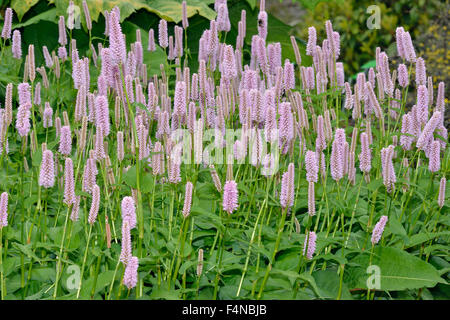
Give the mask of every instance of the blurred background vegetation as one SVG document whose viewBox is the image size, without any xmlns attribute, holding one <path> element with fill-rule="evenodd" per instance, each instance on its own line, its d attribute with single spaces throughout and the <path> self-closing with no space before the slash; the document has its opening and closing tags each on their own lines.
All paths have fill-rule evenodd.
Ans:
<svg viewBox="0 0 450 320">
<path fill-rule="evenodd" d="M 399 64 L 395 40 L 395 31 L 398 26 L 403 26 L 405 30 L 410 32 L 415 48 L 417 56 L 423 57 L 426 63 L 427 75 L 432 76 L 434 89 L 437 90 L 438 83 L 442 81 L 446 83 L 446 97 L 449 98 L 450 53 L 448 49 L 450 38 L 449 22 L 450 14 L 450 1 L 427 0 L 288 0 L 267 0 L 266 6 L 268 11 L 292 27 L 295 35 L 300 38 L 308 40 L 308 26 L 315 26 L 318 34 L 318 39 L 325 39 L 325 33 L 324 24 L 326 20 L 332 20 L 334 29 L 341 34 L 341 54 L 340 59 L 344 62 L 347 79 L 354 79 L 357 73 L 364 71 L 375 64 L 374 58 L 377 45 L 388 54 L 393 68 Z M 367 8 L 372 5 L 377 5 L 380 9 L 380 29 L 369 29 L 366 24 L 368 19 L 372 13 L 367 13 Z M 450 113 L 446 112 L 446 124 L 450 123 Z M 410 95 L 411 100 L 414 100 L 414 96 Z M 410 101 L 411 105 L 416 101 Z"/>
</svg>

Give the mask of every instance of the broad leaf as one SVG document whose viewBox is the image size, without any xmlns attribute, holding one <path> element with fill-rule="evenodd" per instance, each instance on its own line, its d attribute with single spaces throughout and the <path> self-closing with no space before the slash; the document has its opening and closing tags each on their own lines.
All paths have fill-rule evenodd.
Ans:
<svg viewBox="0 0 450 320">
<path fill-rule="evenodd" d="M 391 291 L 429 287 L 433 287 L 438 283 L 446 283 L 439 275 L 438 271 L 430 264 L 416 257 L 405 251 L 396 248 L 388 247 L 377 247 L 374 251 L 371 266 L 379 266 L 380 287 L 375 289 L 387 291 Z M 360 288 L 367 289 L 367 282 L 372 283 L 371 279 L 374 279 L 375 275 L 373 270 L 366 274 L 366 271 L 369 266 L 370 256 L 369 252 L 359 255 L 350 261 L 351 264 L 346 268 L 346 276 L 352 279 L 350 284 L 351 288 Z M 359 265 L 357 268 L 353 264 Z"/>
</svg>

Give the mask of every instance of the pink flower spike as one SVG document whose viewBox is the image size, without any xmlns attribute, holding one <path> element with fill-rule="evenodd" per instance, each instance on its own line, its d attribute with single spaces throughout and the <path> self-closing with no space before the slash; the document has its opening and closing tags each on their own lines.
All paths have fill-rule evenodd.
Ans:
<svg viewBox="0 0 450 320">
<path fill-rule="evenodd" d="M 64 202 L 67 206 L 71 206 L 75 201 L 75 183 L 74 179 L 73 162 L 71 158 L 66 158 L 65 162 L 64 179 Z"/>
<path fill-rule="evenodd" d="M 91 225 L 95 223 L 98 214 L 100 202 L 100 189 L 98 185 L 97 184 L 93 186 L 92 195 L 92 201 L 89 213 L 88 222 Z"/>
<path fill-rule="evenodd" d="M 293 163 L 288 164 L 288 171 L 283 174 L 281 186 L 280 201 L 282 208 L 285 208 L 292 207 L 294 203 L 295 190 L 294 189 L 294 177 L 295 172 Z"/>
<path fill-rule="evenodd" d="M 0 197 L 0 229 L 7 226 L 8 224 L 7 217 L 8 219 L 8 211 L 7 213 L 8 205 L 8 194 L 7 192 L 3 192 Z"/>
<path fill-rule="evenodd" d="M 191 210 L 192 200 L 193 189 L 193 185 L 192 183 L 188 181 L 186 184 L 185 197 L 183 209 L 182 213 L 185 219 L 186 218 L 189 216 Z"/>
<path fill-rule="evenodd" d="M 315 232 L 311 231 L 307 236 L 305 239 L 303 251 L 303 253 L 304 255 L 306 250 L 306 258 L 309 260 L 311 260 L 315 251 L 316 247 L 316 241 L 317 237 Z"/>
<path fill-rule="evenodd" d="M 386 224 L 388 220 L 388 217 L 386 216 L 382 216 L 375 226 L 372 233 L 372 237 L 371 239 L 372 245 L 374 245 L 378 243 L 381 238 L 383 232 Z"/>
<path fill-rule="evenodd" d="M 238 194 L 237 183 L 233 180 L 227 180 L 224 187 L 223 200 L 223 210 L 229 213 L 230 214 L 234 212 L 238 207 Z"/>
<path fill-rule="evenodd" d="M 47 149 L 43 152 L 39 178 L 39 185 L 45 188 L 50 188 L 54 186 L 55 180 L 55 175 L 54 164 L 53 153 L 52 151 Z"/>
<path fill-rule="evenodd" d="M 131 230 L 132 229 L 136 227 L 136 210 L 135 203 L 133 198 L 129 196 L 125 197 L 124 197 L 121 203 L 122 220 L 124 221 L 128 221 Z"/>
<path fill-rule="evenodd" d="M 123 278 L 123 282 L 125 286 L 129 289 L 131 289 L 135 287 L 137 283 L 138 279 L 138 274 L 137 269 L 138 271 L 139 262 L 138 258 L 134 256 L 132 256 L 126 266 Z"/>
</svg>

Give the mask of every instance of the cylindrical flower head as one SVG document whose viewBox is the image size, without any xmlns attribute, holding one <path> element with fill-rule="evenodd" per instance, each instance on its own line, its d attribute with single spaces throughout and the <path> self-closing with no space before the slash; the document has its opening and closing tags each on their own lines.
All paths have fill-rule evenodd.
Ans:
<svg viewBox="0 0 450 320">
<path fill-rule="evenodd" d="M 361 133 L 361 152 L 359 156 L 360 163 L 360 167 L 361 171 L 365 173 L 369 173 L 371 169 L 371 151 L 369 145 L 369 140 L 368 136 L 366 132 Z"/>
<path fill-rule="evenodd" d="M 193 189 L 193 185 L 192 183 L 188 181 L 186 184 L 185 197 L 183 209 L 182 213 L 184 217 L 185 218 L 187 218 L 189 216 L 191 208 L 192 200 Z"/>
<path fill-rule="evenodd" d="M 402 124 L 401 133 L 408 134 L 409 134 L 410 125 L 410 118 L 409 114 L 404 114 L 402 118 Z M 410 150 L 412 141 L 412 137 L 405 135 L 401 135 L 400 138 L 400 144 L 404 150 Z"/>
<path fill-rule="evenodd" d="M 440 82 L 438 86 L 438 92 L 436 102 L 436 110 L 441 111 L 439 112 L 444 113 L 445 105 L 445 84 L 444 82 Z"/>
<path fill-rule="evenodd" d="M 372 237 L 371 239 L 372 245 L 374 245 L 378 243 L 381 238 L 383 232 L 386 224 L 388 220 L 388 217 L 386 216 L 382 216 L 375 226 L 372 233 Z"/>
<path fill-rule="evenodd" d="M 91 30 L 92 28 L 92 21 L 91 19 L 89 9 L 86 0 L 83 0 L 82 4 L 83 8 L 83 10 L 85 17 L 86 25 L 88 30 Z"/>
<path fill-rule="evenodd" d="M 381 158 L 382 170 L 383 182 L 386 188 L 388 193 L 392 192 L 393 189 L 395 185 L 396 179 L 393 163 L 394 150 L 394 146 L 390 144 L 390 146 L 381 150 Z"/>
<path fill-rule="evenodd" d="M 31 88 L 29 84 L 25 82 L 18 84 L 18 91 L 19 105 L 22 105 L 31 104 Z"/>
<path fill-rule="evenodd" d="M 71 131 L 69 126 L 63 126 L 61 129 L 60 135 L 59 148 L 59 152 L 64 155 L 67 156 L 71 153 L 72 147 L 72 142 Z"/>
<path fill-rule="evenodd" d="M 67 45 L 67 36 L 65 28 L 65 20 L 64 16 L 60 16 L 59 18 L 58 25 L 59 34 L 58 41 L 60 45 L 64 47 L 65 46 Z"/>
<path fill-rule="evenodd" d="M 126 266 L 123 278 L 123 282 L 124 284 L 129 290 L 133 288 L 137 285 L 138 279 L 138 272 L 139 261 L 137 257 L 133 256 L 132 256 Z"/>
<path fill-rule="evenodd" d="M 159 42 L 159 46 L 165 49 L 166 48 L 169 46 L 168 40 L 167 21 L 163 19 L 161 19 L 159 23 L 158 32 Z"/>
<path fill-rule="evenodd" d="M 81 196 L 76 196 L 75 199 L 75 201 L 72 208 L 71 212 L 70 219 L 74 222 L 78 221 L 79 216 L 79 212 L 80 206 Z"/>
<path fill-rule="evenodd" d="M 317 38 L 315 26 L 314 28 L 313 26 L 308 28 L 308 41 L 306 49 L 306 54 L 310 56 L 312 56 L 317 44 Z"/>
<path fill-rule="evenodd" d="M 213 181 L 216 188 L 219 193 L 222 193 L 222 186 L 220 178 L 213 164 L 210 165 L 211 176 Z"/>
<path fill-rule="evenodd" d="M 306 178 L 308 182 L 317 182 L 318 178 L 318 173 L 319 169 L 318 162 L 316 156 L 316 152 L 308 150 L 306 153 L 305 158 L 305 160 Z"/>
<path fill-rule="evenodd" d="M 92 200 L 88 218 L 88 223 L 92 225 L 96 221 L 99 209 L 100 199 L 100 189 L 98 185 L 97 184 L 93 186 L 92 193 Z"/>
<path fill-rule="evenodd" d="M 8 219 L 7 221 L 8 215 L 8 211 L 7 213 L 8 205 L 8 194 L 7 192 L 3 192 L 0 197 L 0 229 L 7 226 L 8 224 Z"/>
<path fill-rule="evenodd" d="M 405 57 L 407 61 L 412 62 L 414 62 L 416 59 L 416 55 L 414 47 L 412 42 L 411 37 L 409 32 L 404 32 L 403 35 L 403 45 L 405 53 Z"/>
<path fill-rule="evenodd" d="M 121 247 L 122 245 L 120 256 L 120 261 L 125 265 L 127 265 L 132 256 L 132 247 L 130 229 L 129 223 L 126 219 L 122 224 L 122 234 Z"/>
<path fill-rule="evenodd" d="M 182 4 L 182 23 L 183 29 L 185 29 L 186 30 L 189 25 L 188 21 L 187 10 L 187 5 L 186 1 L 183 1 Z"/>
<path fill-rule="evenodd" d="M 276 108 L 273 106 L 268 106 L 266 110 L 265 129 L 265 137 L 266 141 L 271 143 L 275 141 L 276 141 L 278 133 L 276 116 L 277 116 L 276 112 Z"/>
<path fill-rule="evenodd" d="M 290 63 L 288 59 L 286 59 L 284 68 L 283 72 L 284 70 L 283 76 L 284 74 L 284 86 L 285 90 L 290 90 L 295 89 L 295 82 L 294 65 L 291 63 Z"/>
<path fill-rule="evenodd" d="M 438 204 L 440 208 L 442 208 L 444 204 L 445 200 L 446 182 L 446 178 L 444 177 L 442 177 L 440 181 L 440 184 L 438 198 Z"/>
<path fill-rule="evenodd" d="M 58 56 L 61 60 L 63 62 L 67 60 L 67 49 L 64 47 L 59 47 L 58 50 Z"/>
<path fill-rule="evenodd" d="M 5 12 L 4 24 L 3 27 L 1 37 L 6 40 L 7 39 L 11 38 L 12 20 L 12 15 L 13 13 L 11 8 L 7 8 Z"/>
<path fill-rule="evenodd" d="M 124 221 L 128 221 L 131 230 L 132 229 L 136 227 L 136 210 L 135 203 L 133 198 L 129 196 L 125 197 L 124 197 L 121 203 L 122 220 Z"/>
<path fill-rule="evenodd" d="M 109 110 L 107 97 L 102 95 L 100 95 L 96 97 L 95 102 L 95 114 L 96 126 L 98 127 L 102 127 L 102 133 L 104 136 L 108 136 L 110 132 Z"/>
<path fill-rule="evenodd" d="M 416 84 L 417 86 L 422 85 L 426 85 L 426 71 L 425 62 L 423 58 L 419 57 L 416 61 Z"/>
<path fill-rule="evenodd" d="M 117 134 L 117 158 L 119 161 L 123 161 L 124 157 L 124 142 L 123 133 L 122 131 L 118 131 Z"/>
<path fill-rule="evenodd" d="M 97 127 L 96 133 L 95 136 L 95 158 L 96 160 L 100 160 L 106 158 L 106 153 L 104 147 L 104 137 L 102 131 L 102 127 Z"/>
<path fill-rule="evenodd" d="M 198 277 L 200 277 L 202 273 L 203 269 L 203 249 L 199 249 L 198 253 L 198 257 L 197 272 L 196 272 Z"/>
<path fill-rule="evenodd" d="M 366 85 L 368 97 L 369 102 L 373 108 L 374 112 L 375 112 L 375 116 L 379 119 L 383 117 L 382 110 L 379 103 L 374 91 L 370 82 L 366 82 Z"/>
<path fill-rule="evenodd" d="M 280 114 L 279 123 L 279 135 L 280 139 L 286 143 L 290 142 L 294 137 L 294 128 L 293 115 L 291 109 L 291 104 L 288 102 L 284 102 L 280 104 L 279 109 Z"/>
<path fill-rule="evenodd" d="M 315 188 L 314 182 L 310 181 L 309 183 L 308 190 L 308 215 L 310 216 L 314 216 L 315 214 Z"/>
<path fill-rule="evenodd" d="M 174 103 L 174 110 L 176 115 L 180 117 L 182 121 L 185 118 L 186 114 L 186 83 L 183 81 L 178 81 L 176 84 L 175 88 Z"/>
<path fill-rule="evenodd" d="M 73 162 L 71 158 L 66 158 L 65 162 L 64 181 L 64 202 L 67 206 L 71 206 L 75 201 L 75 185 L 73 167 Z"/>
<path fill-rule="evenodd" d="M 431 143 L 429 154 L 429 167 L 428 167 L 431 172 L 435 172 L 439 171 L 440 167 L 440 145 L 439 141 L 435 140 Z"/>
<path fill-rule="evenodd" d="M 35 64 L 34 45 L 32 44 L 30 44 L 28 48 L 28 77 L 31 82 L 33 82 L 35 79 L 35 71 L 36 73 Z"/>
<path fill-rule="evenodd" d="M 152 166 L 152 172 L 154 176 L 158 175 L 163 174 L 164 170 L 164 163 L 163 148 L 160 142 L 158 140 L 154 145 L 153 149 L 152 162 L 151 160 Z"/>
<path fill-rule="evenodd" d="M 311 231 L 305 239 L 303 251 L 304 256 L 306 252 L 306 258 L 309 260 L 311 260 L 315 251 L 316 247 L 316 241 L 317 237 L 315 232 Z"/>
<path fill-rule="evenodd" d="M 25 137 L 28 133 L 31 127 L 30 120 L 31 111 L 30 113 L 31 104 L 27 104 L 25 105 L 20 105 L 17 112 L 16 124 L 16 128 L 18 132 L 21 137 Z"/>
<path fill-rule="evenodd" d="M 13 34 L 12 47 L 12 51 L 13 57 L 17 59 L 21 59 L 22 55 L 22 50 L 21 45 L 22 47 L 21 40 L 21 34 L 19 30 L 14 30 Z"/>
<path fill-rule="evenodd" d="M 288 171 L 283 174 L 281 186 L 280 201 L 282 208 L 285 208 L 292 207 L 294 203 L 294 198 L 295 194 L 294 189 L 294 175 L 295 171 L 293 162 L 288 165 Z"/>
<path fill-rule="evenodd" d="M 233 180 L 227 180 L 224 186 L 223 199 L 223 210 L 229 213 L 230 214 L 234 212 L 238 207 L 238 194 L 237 183 Z"/>
<path fill-rule="evenodd" d="M 427 147 L 427 143 L 430 139 L 432 137 L 433 133 L 442 120 L 441 119 L 442 115 L 440 111 L 435 111 L 430 119 L 426 124 L 417 141 L 416 146 L 418 149 L 423 150 Z"/>
<path fill-rule="evenodd" d="M 118 17 L 116 11 L 112 11 L 109 15 L 109 36 L 110 48 L 112 55 L 113 61 L 115 65 L 119 65 L 121 63 L 126 63 L 126 46 L 125 41 L 120 24 L 120 17 Z"/>
<path fill-rule="evenodd" d="M 403 43 L 403 33 L 405 32 L 403 27 L 397 27 L 396 32 L 396 42 L 398 55 L 403 59 L 405 59 L 405 51 Z"/>
<path fill-rule="evenodd" d="M 258 35 L 265 40 L 267 36 L 268 30 L 268 16 L 266 11 L 260 11 L 258 15 Z"/>
<path fill-rule="evenodd" d="M 237 76 L 237 72 L 236 63 L 233 47 L 230 45 L 226 45 L 224 49 L 222 67 L 222 72 L 224 79 L 229 80 L 233 79 Z"/>
<path fill-rule="evenodd" d="M 398 80 L 399 84 L 402 88 L 406 88 L 409 84 L 409 76 L 407 68 L 405 64 L 400 64 L 398 67 Z"/>
<path fill-rule="evenodd" d="M 319 115 L 317 118 L 317 132 L 316 145 L 316 149 L 321 151 L 325 150 L 327 146 L 326 145 L 325 135 L 324 126 L 324 120 L 322 115 Z"/>
<path fill-rule="evenodd" d="M 83 174 L 83 178 L 82 189 L 83 191 L 88 193 L 92 193 L 92 189 L 93 187 L 96 183 L 96 176 L 98 172 L 96 165 L 95 159 L 91 158 L 87 159 Z"/>
<path fill-rule="evenodd" d="M 148 44 L 147 50 L 151 52 L 157 51 L 156 50 L 156 48 L 154 34 L 154 30 L 152 27 L 149 31 Z"/>
<path fill-rule="evenodd" d="M 330 161 L 330 169 L 332 177 L 335 181 L 339 181 L 343 177 L 344 173 L 344 166 L 345 162 L 344 155 L 345 133 L 345 130 L 338 128 L 335 133 L 335 138 L 332 145 L 332 149 Z"/>
<path fill-rule="evenodd" d="M 45 188 L 50 188 L 54 186 L 55 180 L 55 172 L 54 165 L 53 152 L 49 150 L 45 150 L 42 156 L 42 160 L 40 170 L 39 181 L 39 185 Z"/>
<path fill-rule="evenodd" d="M 419 121 L 420 124 L 424 124 L 427 122 L 428 118 L 428 91 L 425 85 L 419 85 L 417 91 L 417 104 L 416 102 L 417 108 L 417 117 Z"/>
<path fill-rule="evenodd" d="M 229 17 L 228 8 L 226 2 L 225 2 L 219 6 L 216 20 L 217 22 L 217 30 L 220 31 L 224 31 L 228 32 L 231 30 L 231 26 Z"/>
</svg>

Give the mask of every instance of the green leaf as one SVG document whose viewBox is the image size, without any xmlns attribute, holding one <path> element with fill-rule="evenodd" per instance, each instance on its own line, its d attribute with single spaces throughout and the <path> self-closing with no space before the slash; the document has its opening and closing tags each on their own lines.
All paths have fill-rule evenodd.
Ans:
<svg viewBox="0 0 450 320">
<path fill-rule="evenodd" d="M 35 24 L 41 21 L 57 22 L 56 21 L 56 8 L 53 8 L 49 10 L 36 15 L 24 22 L 12 25 L 12 29 L 22 28 L 31 25 Z"/>
<path fill-rule="evenodd" d="M 405 230 L 401 223 L 395 218 L 389 220 L 388 227 L 390 229 L 391 233 L 402 236 L 402 237 L 406 237 L 407 235 Z"/>
<path fill-rule="evenodd" d="M 137 176 L 136 167 L 134 166 L 130 168 L 129 168 L 125 174 L 123 178 L 126 184 L 130 187 L 134 189 L 138 188 L 137 187 L 136 180 L 137 180 Z"/>
<path fill-rule="evenodd" d="M 132 14 L 141 9 L 151 12 L 168 21 L 177 23 L 182 20 L 182 0 L 129 0 L 125 1 L 121 0 L 87 0 L 90 15 L 93 21 L 98 21 L 99 15 L 106 10 L 109 11 L 116 6 L 120 9 L 120 20 L 122 22 Z M 198 14 L 210 20 L 215 19 L 216 15 L 215 11 L 208 7 L 208 4 L 213 3 L 213 0 L 189 0 L 188 2 L 187 11 L 188 17 Z M 49 3 L 55 4 L 57 11 L 57 15 L 63 15 L 67 16 L 66 12 L 69 5 L 69 0 L 49 0 Z M 78 6 L 82 15 L 81 21 L 84 25 L 84 14 L 82 11 L 82 0 L 74 0 L 74 5 Z"/>
<path fill-rule="evenodd" d="M 17 15 L 17 16 L 20 22 L 27 11 L 28 12 L 31 8 L 32 7 L 40 1 L 38 0 L 12 0 L 11 3 L 11 7 Z"/>
<path fill-rule="evenodd" d="M 446 283 L 440 276 L 437 270 L 430 264 L 416 257 L 405 251 L 396 248 L 388 247 L 377 247 L 374 251 L 371 266 L 379 266 L 380 286 L 379 290 L 388 291 L 393 291 L 429 287 L 433 287 L 438 283 Z M 369 266 L 370 254 L 366 253 L 357 256 L 349 262 L 353 264 L 346 267 L 346 277 L 354 279 L 351 282 L 351 288 L 362 288 L 367 289 L 367 283 L 370 276 L 375 277 L 374 270 L 367 274 L 366 271 Z M 354 263 L 360 266 L 353 266 Z"/>
<path fill-rule="evenodd" d="M 254 7 L 255 9 L 256 4 L 256 0 L 247 0 L 247 2 L 253 11 Z"/>
<path fill-rule="evenodd" d="M 155 288 L 150 295 L 150 298 L 153 299 L 175 300 L 179 300 L 179 290 L 176 290 L 172 289 L 168 290 L 167 288 Z"/>
<path fill-rule="evenodd" d="M 367 69 L 371 68 L 376 67 L 376 60 L 372 60 L 370 61 L 369 61 L 363 65 L 362 64 L 361 69 Z"/>
<path fill-rule="evenodd" d="M 335 299 L 338 295 L 339 290 L 340 280 L 339 276 L 336 270 L 332 270 L 328 269 L 329 270 L 321 270 L 313 272 L 312 275 L 317 285 L 318 289 L 320 293 L 324 299 Z M 345 300 L 351 300 L 352 298 L 346 283 L 343 283 L 342 294 L 341 298 Z"/>
<path fill-rule="evenodd" d="M 313 289 L 320 298 L 322 298 L 321 294 L 318 288 L 314 278 L 308 273 L 305 273 L 299 274 L 296 272 L 292 271 L 288 271 L 277 269 L 272 269 L 271 272 L 272 274 L 276 275 L 276 274 L 285 276 L 292 279 L 299 279 L 310 284 Z"/>
<path fill-rule="evenodd" d="M 406 247 L 406 248 L 410 248 L 425 242 L 441 236 L 448 236 L 450 235 L 450 231 L 442 231 L 444 232 L 439 232 L 431 234 L 422 233 L 416 234 L 411 236 L 407 246 Z"/>
<path fill-rule="evenodd" d="M 15 242 L 11 244 L 14 247 L 24 254 L 28 257 L 33 259 L 37 261 L 41 261 L 42 260 L 38 257 L 36 255 L 33 251 L 32 248 L 32 244 L 23 245 Z"/>
</svg>

